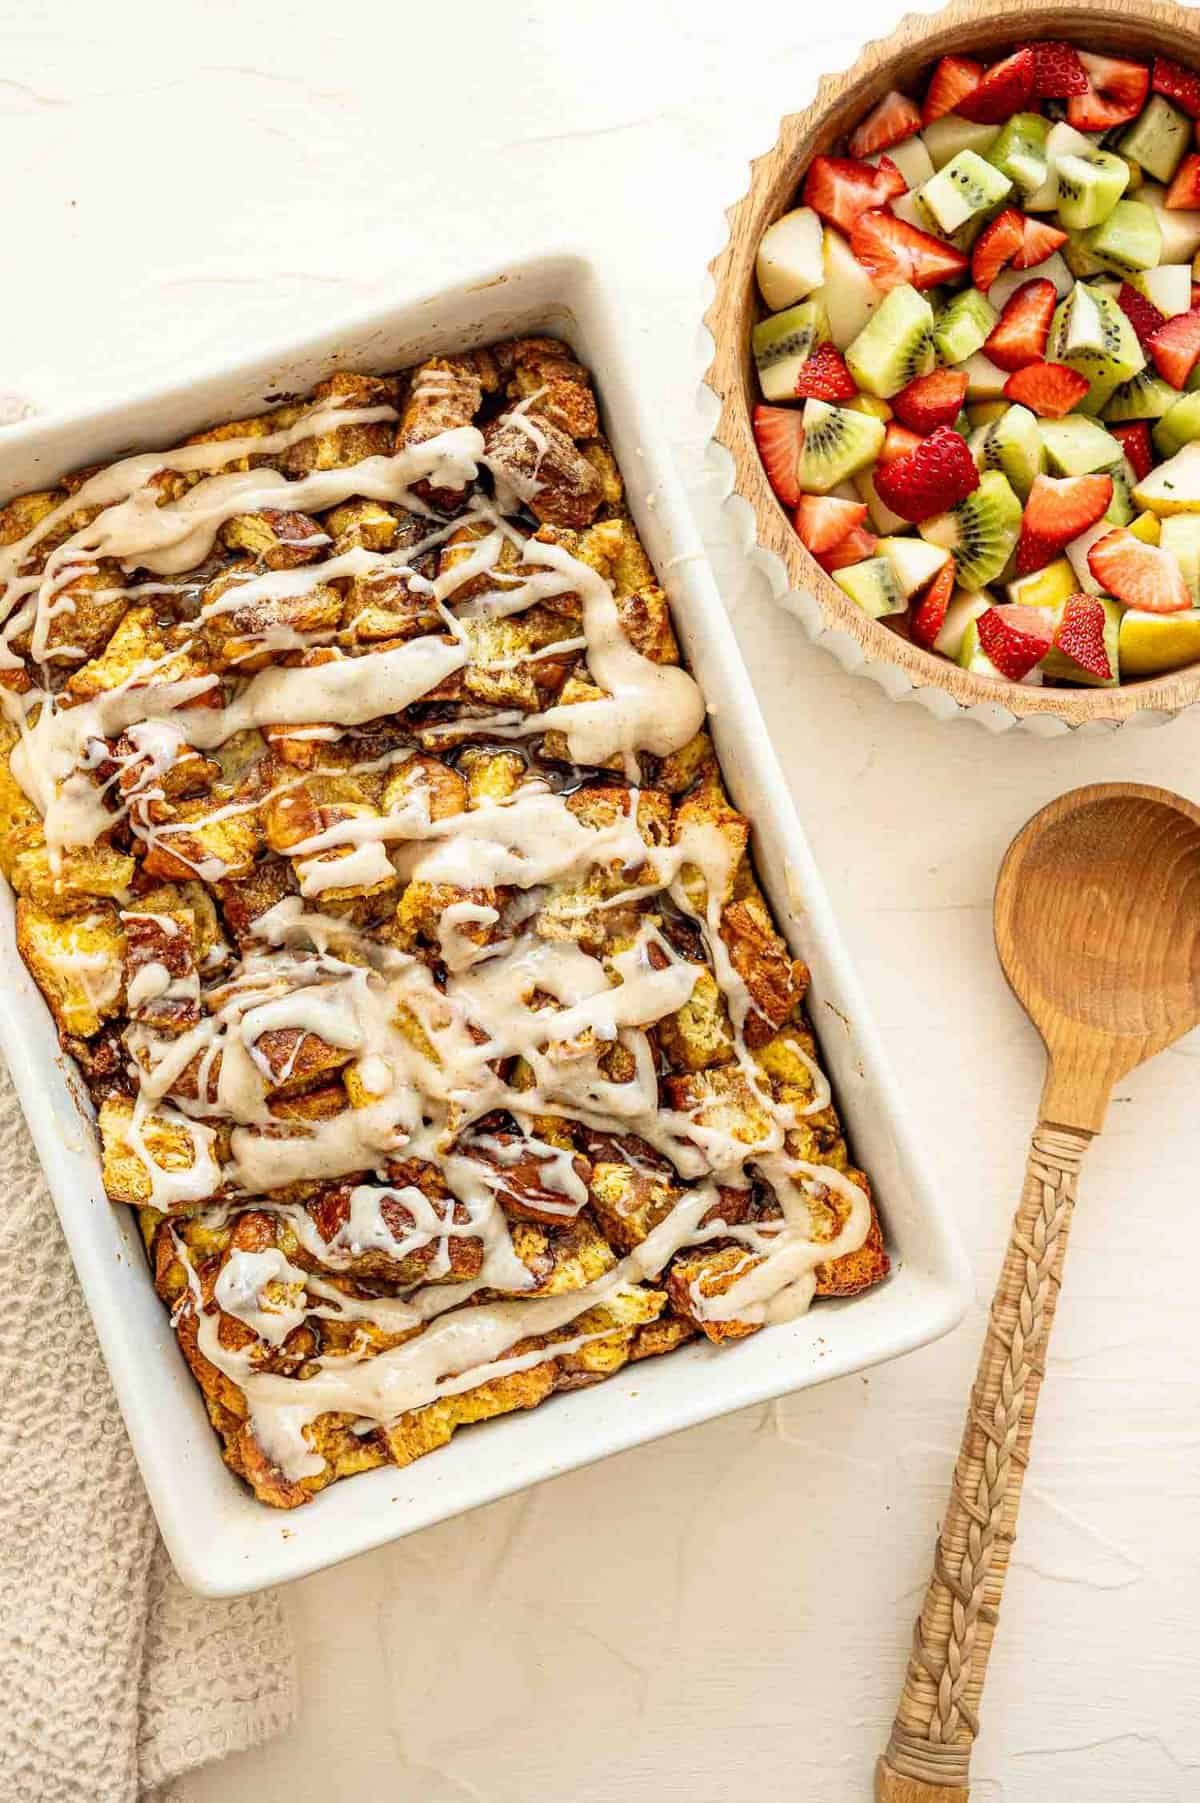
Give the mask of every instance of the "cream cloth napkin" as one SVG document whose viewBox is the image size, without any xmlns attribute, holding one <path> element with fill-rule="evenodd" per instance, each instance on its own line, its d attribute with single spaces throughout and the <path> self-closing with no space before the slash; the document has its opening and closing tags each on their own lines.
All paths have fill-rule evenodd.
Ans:
<svg viewBox="0 0 1200 1803">
<path fill-rule="evenodd" d="M 200 1599 L 185 1590 L 172 1570 L 156 1529 L 64 1239 L 7 1073 L 0 1064 L 0 1684 L 0 1798 L 5 1803 L 132 1803 L 192 1768 L 267 1739 L 292 1723 L 296 1707 L 295 1655 L 278 1600 L 271 1592 L 223 1603 Z"/>
</svg>

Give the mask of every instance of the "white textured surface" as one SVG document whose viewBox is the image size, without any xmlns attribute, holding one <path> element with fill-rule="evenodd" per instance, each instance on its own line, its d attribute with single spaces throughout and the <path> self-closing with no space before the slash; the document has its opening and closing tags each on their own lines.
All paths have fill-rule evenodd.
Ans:
<svg viewBox="0 0 1200 1803">
<path fill-rule="evenodd" d="M 702 266 L 719 241 L 719 215 L 785 112 L 896 16 L 882 0 L 735 9 L 706 0 L 540 0 L 449 9 L 370 0 L 351 8 L 125 0 L 112 9 L 30 3 L 0 21 L 0 118 L 7 238 L 2 384 L 45 407 L 173 376 L 189 355 L 248 349 L 385 293 L 397 271 L 429 277 L 566 235 L 605 256 L 641 326 L 646 383 L 663 410 L 786 769 L 935 1161 L 957 1194 L 983 1297 L 990 1295 L 1036 1099 L 1040 1054 L 1001 981 L 990 949 L 989 896 L 999 853 L 1029 812 L 1071 784 L 1126 776 L 1199 792 L 1200 717 L 1104 740 L 999 738 L 900 706 L 814 649 L 738 557 L 705 480 L 693 399 Z M 868 1798 L 870 1765 L 888 1724 L 984 1317 L 980 1308 L 958 1336 L 885 1371 L 677 1437 L 450 1524 L 289 1591 L 305 1686 L 304 1718 L 289 1740 L 180 1784 L 174 1803 L 304 1803 L 335 1794 L 396 1803 L 740 1803 L 753 1794 L 839 1803 Z M 1200 1794 L 1195 1513 L 1200 1491 L 1195 1207 L 1197 1047 L 1183 1047 L 1125 1085 L 1086 1172 L 1039 1434 L 975 1765 L 977 1803 L 1192 1803 Z"/>
</svg>

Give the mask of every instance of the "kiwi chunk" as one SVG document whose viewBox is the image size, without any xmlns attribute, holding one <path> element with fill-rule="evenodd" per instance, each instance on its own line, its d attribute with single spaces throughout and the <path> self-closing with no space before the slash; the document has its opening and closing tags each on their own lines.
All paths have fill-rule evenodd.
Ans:
<svg viewBox="0 0 1200 1803">
<path fill-rule="evenodd" d="M 999 207 L 1012 191 L 1012 179 L 972 149 L 962 149 L 918 190 L 917 198 L 921 207 L 943 233 L 954 233 L 976 216 Z"/>
<path fill-rule="evenodd" d="M 1140 273 L 1157 265 L 1161 257 L 1162 237 L 1155 213 L 1149 206 L 1136 200 L 1121 199 L 1104 221 L 1084 234 L 1083 241 L 1089 251 L 1105 268 L 1123 276 Z"/>
<path fill-rule="evenodd" d="M 1180 397 L 1174 388 L 1148 366 L 1133 377 L 1117 386 L 1103 405 L 1101 417 L 1107 422 L 1118 423 L 1135 420 L 1157 420 L 1162 418 Z"/>
<path fill-rule="evenodd" d="M 893 288 L 845 352 L 847 365 L 859 388 L 886 400 L 917 377 L 931 372 L 936 360 L 933 336 L 934 315 L 931 305 L 913 286 L 902 284 Z"/>
<path fill-rule="evenodd" d="M 1163 183 L 1170 183 L 1191 141 L 1190 121 L 1161 95 L 1155 93 L 1139 116 L 1120 137 L 1118 148 L 1123 157 L 1131 159 L 1156 180 Z"/>
<path fill-rule="evenodd" d="M 1035 478 L 1045 468 L 1045 449 L 1036 416 L 1021 404 L 1009 405 L 994 421 L 983 426 L 971 436 L 970 447 L 980 472 L 996 468 L 1006 476 L 1017 495 L 1023 499 L 1027 497 Z"/>
<path fill-rule="evenodd" d="M 818 300 L 808 300 L 759 322 L 751 331 L 752 348 L 764 399 L 774 402 L 794 398 L 798 376 L 804 363 L 818 344 L 831 337 L 829 320 L 824 305 Z"/>
<path fill-rule="evenodd" d="M 851 599 L 873 618 L 880 618 L 903 610 L 905 602 L 891 564 L 885 556 L 879 556 L 843 568 L 834 573 L 834 580 Z"/>
<path fill-rule="evenodd" d="M 814 494 L 827 494 L 841 482 L 873 461 L 882 445 L 885 434 L 884 422 L 859 411 L 834 407 L 820 400 L 810 399 L 805 406 L 803 415 L 804 441 L 799 463 L 798 480 L 801 491 Z"/>
<path fill-rule="evenodd" d="M 1172 457 L 1187 444 L 1200 438 L 1200 392 L 1177 396 L 1167 411 L 1160 416 L 1151 433 L 1157 453 L 1164 459 Z"/>
<path fill-rule="evenodd" d="M 1081 415 L 1069 415 L 1062 419 L 1041 421 L 1039 429 L 1045 446 L 1049 469 L 1055 476 L 1077 476 L 1111 469 L 1123 456 L 1121 445 L 1097 422 Z"/>
<path fill-rule="evenodd" d="M 1047 121 L 1038 113 L 1018 113 L 1011 117 L 986 152 L 986 159 L 1025 195 L 1036 192 L 1047 179 L 1049 167 L 1046 145 L 1049 127 Z"/>
<path fill-rule="evenodd" d="M 974 287 L 954 295 L 939 317 L 933 331 L 933 340 L 937 354 L 943 364 L 952 365 L 964 362 L 980 349 L 998 322 L 998 314 L 983 294 Z"/>
<path fill-rule="evenodd" d="M 1109 293 L 1085 283 L 1077 283 L 1070 294 L 1056 309 L 1050 330 L 1047 354 L 1048 360 L 1064 362 L 1086 376 L 1089 381 L 1112 392 L 1116 384 L 1128 380 L 1145 366 L 1145 356 L 1129 319 Z"/>
<path fill-rule="evenodd" d="M 1130 169 L 1121 157 L 1112 152 L 1095 149 L 1085 152 L 1071 152 L 1057 159 L 1058 190 L 1057 205 L 1061 224 L 1069 230 L 1083 230 L 1098 224 L 1106 218 L 1121 197 L 1129 183 Z"/>
<path fill-rule="evenodd" d="M 1109 475 L 1113 484 L 1112 498 L 1103 518 L 1115 526 L 1129 525 L 1136 513 L 1132 498 L 1132 489 L 1137 477 L 1126 457 L 1100 473 Z"/>
<path fill-rule="evenodd" d="M 952 509 L 919 525 L 920 536 L 950 551 L 955 557 L 958 580 L 964 588 L 980 590 L 1002 573 L 1015 547 L 1021 527 L 1022 506 L 1005 475 L 996 469 L 983 472 L 977 489 Z"/>
</svg>

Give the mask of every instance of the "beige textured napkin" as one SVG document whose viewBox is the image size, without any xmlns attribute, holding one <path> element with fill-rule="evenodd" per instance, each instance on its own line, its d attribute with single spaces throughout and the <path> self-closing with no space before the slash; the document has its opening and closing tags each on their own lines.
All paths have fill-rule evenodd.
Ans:
<svg viewBox="0 0 1200 1803">
<path fill-rule="evenodd" d="M 289 1725 L 297 1707 L 293 1649 L 278 1600 L 272 1593 L 226 1602 L 203 1601 L 184 1589 L 171 1568 L 156 1530 L 67 1248 L 6 1072 L 0 1064 L 0 1579 L 0 1799 L 8 1803 L 131 1803 L 195 1766 L 260 1742 Z"/>
</svg>

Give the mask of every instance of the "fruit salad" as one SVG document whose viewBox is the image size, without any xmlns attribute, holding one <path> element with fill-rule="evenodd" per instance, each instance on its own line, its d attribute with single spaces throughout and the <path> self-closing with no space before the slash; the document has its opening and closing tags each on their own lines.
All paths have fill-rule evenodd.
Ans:
<svg viewBox="0 0 1200 1803">
<path fill-rule="evenodd" d="M 852 601 L 924 647 L 977 674 L 1007 682 L 1108 686 L 1155 677 L 1200 660 L 1200 74 L 1160 56 L 1148 62 L 1108 56 L 1058 41 L 1025 44 L 989 63 L 947 54 L 913 92 L 889 91 L 843 142 L 810 162 L 794 207 L 765 231 L 756 258 L 764 313 L 751 335 L 762 402 L 754 408 L 754 431 L 769 482 L 805 546 Z"/>
</svg>

